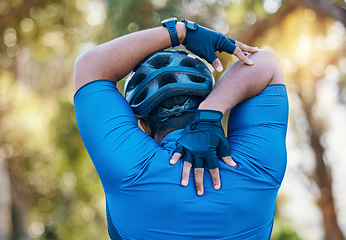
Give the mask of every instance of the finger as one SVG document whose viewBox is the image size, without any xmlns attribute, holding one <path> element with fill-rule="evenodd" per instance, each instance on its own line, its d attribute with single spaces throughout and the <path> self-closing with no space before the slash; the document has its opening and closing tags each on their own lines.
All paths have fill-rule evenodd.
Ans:
<svg viewBox="0 0 346 240">
<path fill-rule="evenodd" d="M 234 54 L 237 58 L 243 62 L 248 65 L 252 65 L 254 64 L 251 60 L 246 57 L 239 47 L 237 47 L 234 52 Z"/>
<path fill-rule="evenodd" d="M 190 172 L 192 165 L 191 163 L 184 161 L 182 174 L 181 185 L 183 186 L 187 186 L 188 184 Z"/>
<path fill-rule="evenodd" d="M 242 43 L 238 41 L 236 41 L 235 45 L 241 49 L 243 51 L 251 53 L 254 53 L 259 51 L 259 48 L 257 47 L 252 47 Z"/>
<path fill-rule="evenodd" d="M 230 54 L 234 54 L 235 48 L 236 50 L 236 46 L 231 40 L 233 39 L 228 38 L 224 38 L 218 50 L 221 52 L 222 51 L 224 51 Z"/>
<path fill-rule="evenodd" d="M 185 149 L 181 144 L 178 144 L 174 152 L 176 153 L 180 153 L 180 154 L 184 155 Z"/>
<path fill-rule="evenodd" d="M 193 165 L 194 168 L 204 168 L 204 162 L 203 158 L 196 156 L 192 157 L 194 158 Z"/>
<path fill-rule="evenodd" d="M 209 153 L 207 157 L 206 155 L 205 164 L 206 162 L 206 167 L 209 169 L 214 169 L 218 168 L 218 159 L 217 154 L 215 150 L 210 150 L 210 155 Z"/>
<path fill-rule="evenodd" d="M 180 153 L 176 152 L 177 153 L 174 153 L 170 160 L 170 164 L 172 165 L 176 164 L 182 155 Z"/>
<path fill-rule="evenodd" d="M 175 150 L 173 155 L 170 160 L 170 164 L 173 165 L 177 163 L 177 162 L 181 157 L 181 156 L 185 155 L 185 148 L 180 144 L 178 144 Z"/>
<path fill-rule="evenodd" d="M 194 171 L 195 185 L 197 193 L 198 196 L 202 196 L 204 193 L 203 178 L 204 172 L 204 168 L 195 168 Z"/>
<path fill-rule="evenodd" d="M 231 154 L 231 152 L 229 144 L 226 137 L 224 136 L 220 138 L 219 147 L 218 145 L 217 151 L 219 155 L 219 157 L 223 157 L 230 156 Z"/>
<path fill-rule="evenodd" d="M 218 58 L 214 60 L 211 65 L 212 65 L 212 66 L 217 72 L 221 72 L 223 71 L 223 67 L 220 60 Z"/>
<path fill-rule="evenodd" d="M 185 162 L 189 162 L 191 165 L 194 161 L 193 157 L 190 151 L 186 150 L 185 149 L 184 160 Z"/>
<path fill-rule="evenodd" d="M 218 153 L 219 155 L 226 164 L 232 167 L 235 167 L 236 165 L 236 164 L 233 160 L 230 155 L 231 155 L 231 151 L 229 145 L 229 144 L 226 138 L 221 138 L 220 141 L 218 149 Z"/>
<path fill-rule="evenodd" d="M 235 167 L 237 165 L 231 157 L 232 156 L 228 156 L 226 157 L 222 157 L 222 160 L 228 165 L 232 167 Z"/>
<path fill-rule="evenodd" d="M 189 176 L 193 161 L 193 157 L 190 151 L 186 150 L 184 157 L 184 161 L 183 168 L 181 184 L 184 186 L 187 186 L 188 184 Z"/>
<path fill-rule="evenodd" d="M 219 172 L 219 168 L 214 168 L 216 169 L 210 169 L 209 171 L 211 175 L 214 188 L 214 189 L 219 190 L 221 186 L 221 184 Z"/>
<path fill-rule="evenodd" d="M 215 52 L 210 52 L 210 54 L 201 56 L 200 57 L 204 58 L 208 63 L 212 64 L 217 58 L 217 56 Z"/>
<path fill-rule="evenodd" d="M 228 37 L 229 41 L 234 44 L 236 43 L 236 40 L 232 39 Z"/>
</svg>

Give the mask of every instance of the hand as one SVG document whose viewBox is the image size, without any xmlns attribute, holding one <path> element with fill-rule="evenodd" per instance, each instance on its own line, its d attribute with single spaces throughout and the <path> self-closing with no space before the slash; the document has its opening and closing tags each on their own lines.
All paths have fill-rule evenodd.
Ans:
<svg viewBox="0 0 346 240">
<path fill-rule="evenodd" d="M 181 137 L 178 141 L 178 145 L 170 161 L 171 164 L 175 164 L 179 160 L 181 156 L 184 156 L 184 163 L 181 183 L 183 186 L 187 186 L 192 165 L 194 166 L 195 185 L 197 193 L 200 197 L 204 192 L 203 182 L 204 168 L 204 161 L 212 177 L 213 185 L 216 190 L 220 189 L 221 184 L 218 166 L 218 160 L 217 153 L 223 160 L 227 164 L 232 167 L 237 166 L 230 156 L 230 149 L 221 124 L 221 120 L 223 115 L 222 112 L 211 110 L 196 110 L 195 116 L 188 126 L 184 130 Z"/>
<path fill-rule="evenodd" d="M 223 69 L 222 65 L 220 61 L 217 57 L 215 53 L 217 51 L 221 52 L 224 51 L 228 53 L 233 54 L 242 61 L 246 64 L 253 65 L 253 62 L 246 57 L 250 53 L 258 52 L 260 50 L 256 47 L 251 47 L 227 37 L 223 34 L 206 28 L 195 23 L 185 20 L 184 21 L 187 29 L 185 38 L 182 44 L 190 51 L 195 54 L 203 58 L 209 62 L 217 72 L 221 72 Z"/>
</svg>

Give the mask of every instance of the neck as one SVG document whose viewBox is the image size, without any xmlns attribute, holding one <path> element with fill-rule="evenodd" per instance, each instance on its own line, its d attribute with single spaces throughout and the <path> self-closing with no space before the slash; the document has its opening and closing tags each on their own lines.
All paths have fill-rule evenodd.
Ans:
<svg viewBox="0 0 346 240">
<path fill-rule="evenodd" d="M 176 130 L 177 129 L 171 128 L 169 128 L 165 130 L 160 132 L 155 133 L 153 137 L 155 141 L 159 144 L 161 143 L 165 136 L 172 132 Z"/>
</svg>

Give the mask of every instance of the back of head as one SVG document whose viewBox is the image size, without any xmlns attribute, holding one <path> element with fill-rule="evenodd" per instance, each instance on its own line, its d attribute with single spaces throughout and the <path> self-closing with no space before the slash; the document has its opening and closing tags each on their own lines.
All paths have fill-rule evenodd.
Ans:
<svg viewBox="0 0 346 240">
<path fill-rule="evenodd" d="M 179 129 L 185 127 L 191 114 L 189 110 L 196 109 L 211 91 L 214 81 L 212 74 L 206 65 L 201 59 L 184 51 L 161 51 L 151 55 L 139 64 L 125 82 L 125 96 L 136 116 L 145 120 L 153 127 L 158 131 L 167 128 Z"/>
</svg>

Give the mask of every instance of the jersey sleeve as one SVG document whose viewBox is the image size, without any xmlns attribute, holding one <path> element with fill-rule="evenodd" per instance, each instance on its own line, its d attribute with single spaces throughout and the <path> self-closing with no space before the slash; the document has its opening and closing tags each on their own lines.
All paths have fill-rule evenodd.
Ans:
<svg viewBox="0 0 346 240">
<path fill-rule="evenodd" d="M 127 101 L 118 90 L 115 83 L 109 80 L 96 80 L 85 85 L 77 91 L 74 97 L 75 112 L 78 128 L 84 144 L 91 158 L 100 178 L 106 193 L 110 193 L 135 182 L 147 169 L 150 163 L 150 159 L 161 149 L 155 140 L 142 131 L 138 126 L 136 118 Z"/>
<path fill-rule="evenodd" d="M 287 159 L 286 144 L 286 136 L 289 110 L 287 94 L 285 86 L 281 84 L 273 84 L 266 87 L 260 94 L 241 103 L 234 107 L 230 112 L 228 122 L 228 134 L 227 138 L 231 149 L 231 155 L 235 161 L 242 161 L 252 167 L 253 167 L 264 176 L 271 179 L 275 184 L 281 184 L 285 172 Z"/>
</svg>

